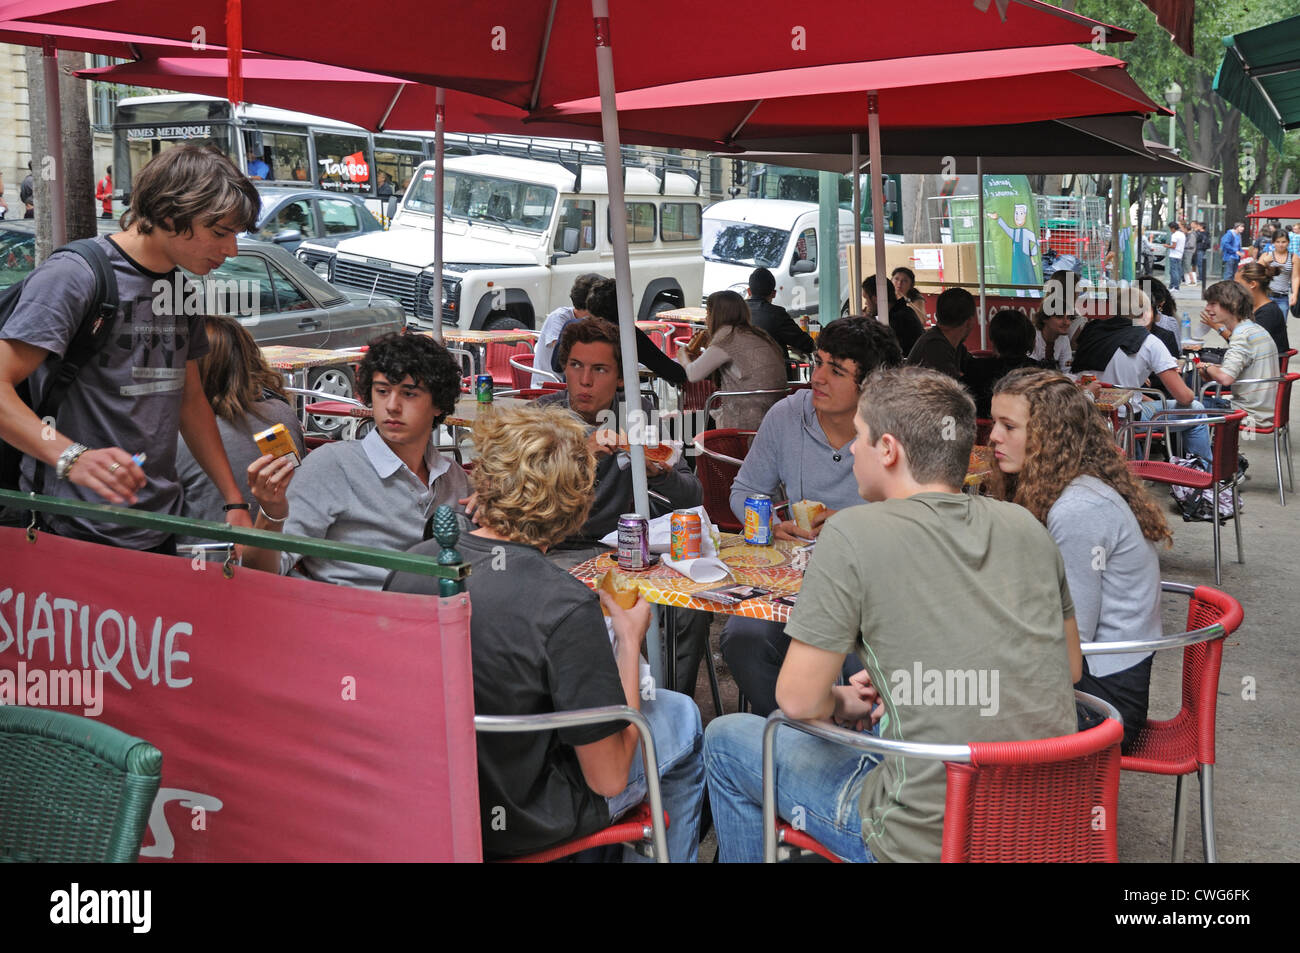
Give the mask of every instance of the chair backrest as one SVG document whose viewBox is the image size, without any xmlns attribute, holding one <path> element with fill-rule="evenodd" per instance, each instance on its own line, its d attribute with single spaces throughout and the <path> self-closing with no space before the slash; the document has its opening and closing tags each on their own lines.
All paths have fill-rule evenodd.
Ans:
<svg viewBox="0 0 1300 953">
<path fill-rule="evenodd" d="M 970 743 L 970 763 L 945 762 L 947 785 L 941 860 L 945 862 L 1118 862 L 1117 821 L 1122 724 L 1112 716 L 1097 726 L 1075 734 L 1028 741 Z"/>
<path fill-rule="evenodd" d="M 523 368 L 533 368 L 535 355 L 530 353 L 511 356 L 508 361 L 511 371 L 511 377 L 512 387 L 519 389 L 531 387 L 532 372 Z"/>
<path fill-rule="evenodd" d="M 161 780 L 162 753 L 152 745 L 96 720 L 52 710 L 0 705 L 0 790 L 0 861 L 39 862 L 135 862 Z"/>
<path fill-rule="evenodd" d="M 1225 481 L 1233 479 L 1237 473 L 1239 453 L 1240 423 L 1248 416 L 1245 410 L 1235 410 L 1227 413 L 1223 420 L 1210 423 L 1213 437 L 1213 451 L 1212 474 L 1216 480 Z"/>
<path fill-rule="evenodd" d="M 1289 423 L 1292 386 L 1296 380 L 1300 380 L 1300 373 L 1288 373 L 1284 371 L 1285 381 L 1280 384 L 1277 390 L 1274 419 L 1274 428 L 1289 427 Z"/>
<path fill-rule="evenodd" d="M 507 343 L 503 342 L 490 342 L 485 345 L 484 372 L 492 376 L 495 385 L 518 386 L 514 383 L 513 370 L 509 362 L 512 357 L 517 358 L 525 354 L 532 355 L 532 346 L 530 342 Z"/>
<path fill-rule="evenodd" d="M 711 378 L 706 378 L 697 382 L 687 382 L 681 389 L 681 410 L 686 411 L 703 411 L 709 398 L 717 389 Z"/>
<path fill-rule="evenodd" d="M 739 532 L 743 526 L 730 509 L 730 494 L 734 480 L 739 471 L 739 466 L 710 456 L 702 451 L 696 458 L 696 474 L 700 481 L 705 509 L 713 523 L 722 531 Z M 741 460 L 747 455 L 755 432 L 735 429 L 718 429 L 701 432 L 696 438 L 696 445 L 703 451 L 708 451 Z"/>
<path fill-rule="evenodd" d="M 1293 348 L 1279 354 L 1279 373 L 1284 375 L 1288 373 L 1290 359 L 1297 354 L 1297 349 Z"/>
<path fill-rule="evenodd" d="M 1224 639 L 1239 627 L 1244 617 L 1243 609 L 1237 600 L 1221 591 L 1207 586 L 1197 586 L 1192 595 L 1188 608 L 1187 627 L 1189 631 L 1219 623 L 1225 628 L 1223 637 L 1186 646 L 1183 655 L 1182 708 L 1179 717 L 1186 717 L 1189 730 L 1195 728 L 1195 743 L 1198 763 L 1211 764 L 1215 762 L 1215 729 L 1219 680 Z"/>
<path fill-rule="evenodd" d="M 676 358 L 678 348 L 686 345 L 699 327 L 685 322 L 665 322 L 671 329 L 667 336 L 668 346 L 663 348 L 670 357 Z"/>
</svg>

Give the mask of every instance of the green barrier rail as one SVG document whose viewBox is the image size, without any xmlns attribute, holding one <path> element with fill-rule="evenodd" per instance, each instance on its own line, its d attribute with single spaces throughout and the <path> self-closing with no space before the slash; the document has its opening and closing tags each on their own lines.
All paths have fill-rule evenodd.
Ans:
<svg viewBox="0 0 1300 953">
<path fill-rule="evenodd" d="M 123 507 L 5 490 L 0 490 L 0 505 L 11 509 L 80 517 L 88 520 L 151 529 L 170 534 L 188 536 L 320 558 L 344 561 L 458 581 L 469 575 L 471 567 L 463 563 L 443 565 L 434 557 L 420 556 L 291 535 L 263 530 L 236 528 L 227 524 L 135 510 Z"/>
</svg>

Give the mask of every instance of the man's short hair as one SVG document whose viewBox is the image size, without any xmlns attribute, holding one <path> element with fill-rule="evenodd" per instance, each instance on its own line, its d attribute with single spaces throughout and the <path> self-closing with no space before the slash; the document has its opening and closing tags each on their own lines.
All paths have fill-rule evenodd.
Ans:
<svg viewBox="0 0 1300 953">
<path fill-rule="evenodd" d="M 1030 319 L 1021 312 L 1013 309 L 1004 309 L 997 312 L 991 320 L 989 326 L 989 337 L 1000 357 L 1021 357 L 1031 352 L 1035 344 L 1035 329 Z"/>
<path fill-rule="evenodd" d="M 564 329 L 556 350 L 558 365 L 562 371 L 567 366 L 572 348 L 577 344 L 608 343 L 612 346 L 620 378 L 622 377 L 620 338 L 617 326 L 608 321 L 594 316 L 570 322 Z"/>
<path fill-rule="evenodd" d="M 1239 228 L 1245 228 L 1245 223 L 1241 221 L 1236 221 L 1233 226 L 1234 229 Z"/>
<path fill-rule="evenodd" d="M 209 227 L 231 217 L 238 231 L 255 231 L 261 204 L 260 195 L 245 175 L 224 155 L 214 147 L 184 145 L 167 150 L 150 161 L 134 179 L 130 208 L 122 218 L 123 230 L 137 227 L 142 234 L 150 234 L 156 227 L 168 230 L 167 221 L 171 222 L 170 230 L 178 234 L 192 234 L 195 221 Z"/>
<path fill-rule="evenodd" d="M 588 310 L 587 305 L 588 296 L 591 288 L 595 282 L 603 280 L 603 276 L 593 273 L 589 273 L 579 276 L 575 281 L 570 292 L 571 305 L 576 309 Z"/>
<path fill-rule="evenodd" d="M 586 302 L 586 308 L 592 316 L 604 319 L 616 325 L 618 321 L 618 310 L 616 292 L 616 280 L 609 278 L 602 278 L 592 283 L 589 289 Z"/>
<path fill-rule="evenodd" d="M 751 272 L 748 281 L 748 287 L 752 298 L 756 300 L 764 300 L 776 291 L 776 282 L 773 273 L 765 267 L 758 267 Z"/>
<path fill-rule="evenodd" d="M 922 484 L 938 484 L 959 489 L 963 485 L 969 464 L 969 455 L 975 439 L 975 404 L 961 384 L 946 374 L 925 367 L 881 368 L 868 377 L 859 400 L 858 413 L 867 426 L 872 441 L 877 445 L 884 434 L 892 434 L 903 447 L 913 480 Z"/>
<path fill-rule="evenodd" d="M 938 325 L 947 328 L 955 328 L 961 326 L 976 315 L 976 301 L 969 291 L 961 288 L 950 288 L 939 294 L 936 305 L 936 314 Z"/>
<path fill-rule="evenodd" d="M 871 275 L 863 281 L 861 286 L 862 290 L 873 302 L 876 301 L 877 279 L 877 275 Z M 892 281 L 886 281 L 885 284 L 887 296 L 887 304 L 890 310 L 897 301 L 897 292 L 893 285 Z"/>
<path fill-rule="evenodd" d="M 1215 303 L 1225 308 L 1240 320 L 1250 318 L 1253 314 L 1252 302 L 1249 293 L 1239 284 L 1233 280 L 1222 280 L 1208 286 L 1203 299 L 1208 303 Z"/>
<path fill-rule="evenodd" d="M 410 335 L 394 332 L 372 340 L 359 366 L 357 377 L 360 400 L 369 406 L 372 402 L 371 392 L 375 373 L 383 374 L 393 385 L 399 384 L 408 376 L 430 392 L 434 406 L 441 412 L 434 422 L 435 428 L 452 411 L 460 394 L 461 368 L 444 346 L 422 335 Z"/>
<path fill-rule="evenodd" d="M 839 318 L 823 328 L 816 342 L 816 348 L 836 360 L 851 359 L 856 362 L 858 368 L 856 384 L 860 388 L 867 376 L 880 367 L 899 367 L 904 359 L 897 337 L 891 328 L 877 320 L 860 316 Z"/>
<path fill-rule="evenodd" d="M 563 408 L 531 405 L 480 416 L 474 427 L 474 444 L 478 455 L 469 479 L 477 496 L 476 522 L 510 540 L 534 546 L 549 546 L 572 535 L 585 523 L 593 498 L 596 462 L 587 444 L 586 426 Z"/>
</svg>

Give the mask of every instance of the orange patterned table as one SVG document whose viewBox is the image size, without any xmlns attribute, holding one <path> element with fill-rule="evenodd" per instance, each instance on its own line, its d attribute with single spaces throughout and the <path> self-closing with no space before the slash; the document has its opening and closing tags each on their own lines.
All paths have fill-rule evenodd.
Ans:
<svg viewBox="0 0 1300 953">
<path fill-rule="evenodd" d="M 713 583 L 694 582 L 662 563 L 642 572 L 629 573 L 646 599 L 653 604 L 730 614 L 782 623 L 788 621 L 791 606 L 772 602 L 774 597 L 799 594 L 804 572 L 791 566 L 792 552 L 802 544 L 779 539 L 771 546 L 753 546 L 745 543 L 740 535 L 722 534 L 721 557 L 732 571 L 732 577 Z M 697 592 L 739 584 L 750 585 L 772 590 L 769 595 L 730 605 L 695 597 Z M 609 568 L 617 563 L 616 554 L 611 552 L 590 559 L 573 568 L 570 573 L 594 590 Z"/>
</svg>

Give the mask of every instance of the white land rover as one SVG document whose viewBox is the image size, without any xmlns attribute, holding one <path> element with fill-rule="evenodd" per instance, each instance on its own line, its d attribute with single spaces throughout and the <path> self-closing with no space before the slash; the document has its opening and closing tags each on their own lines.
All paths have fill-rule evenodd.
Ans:
<svg viewBox="0 0 1300 953">
<path fill-rule="evenodd" d="M 443 323 L 465 329 L 539 328 L 550 310 L 569 304 L 569 291 L 576 277 L 591 272 L 614 276 L 605 166 L 499 155 L 475 155 L 445 159 L 443 296 L 440 310 Z M 638 319 L 700 300 L 704 264 L 701 252 L 702 207 L 697 176 L 660 165 L 656 171 L 627 165 L 624 170 L 633 300 Z M 340 287 L 399 298 L 410 323 L 429 329 L 437 313 L 432 302 L 434 229 L 434 162 L 425 162 L 415 172 L 390 229 L 344 240 L 335 247 L 305 241 L 296 253 L 308 266 Z"/>
</svg>

